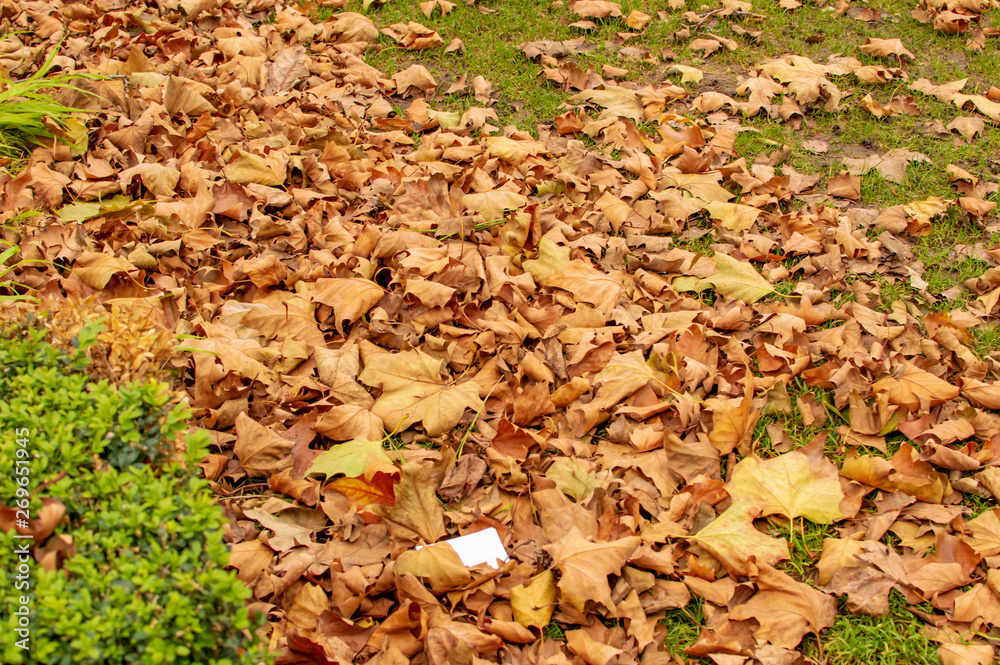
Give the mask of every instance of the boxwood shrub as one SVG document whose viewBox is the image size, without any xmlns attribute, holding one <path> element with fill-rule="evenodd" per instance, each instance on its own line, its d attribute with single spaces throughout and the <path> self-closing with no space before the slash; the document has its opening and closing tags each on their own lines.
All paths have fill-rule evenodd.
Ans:
<svg viewBox="0 0 1000 665">
<path fill-rule="evenodd" d="M 67 353 L 47 343 L 44 330 L 23 323 L 0 328 L 0 500 L 9 529 L 18 485 L 15 473 L 19 433 L 28 430 L 30 513 L 34 519 L 44 499 L 57 499 L 67 511 L 55 528 L 56 537 L 71 537 L 74 550 L 46 569 L 37 561 L 30 561 L 29 587 L 18 589 L 16 547 L 27 541 L 15 539 L 15 530 L 0 530 L 0 571 L 5 571 L 3 633 L 7 636 L 0 644 L 0 661 L 6 664 L 34 663 L 52 665 L 181 664 L 231 665 L 257 663 L 265 659 L 244 603 L 250 593 L 227 566 L 228 550 L 223 540 L 223 515 L 196 471 L 208 447 L 205 436 L 190 435 L 181 449 L 175 448 L 187 414 L 170 400 L 165 385 L 153 381 L 117 387 L 89 376 L 83 348 Z M 25 594 L 30 602 L 30 639 L 24 651 L 14 610 Z M 94 328 L 85 328 L 78 337 L 81 348 L 93 337 Z M 35 551 L 46 546 L 36 540 Z"/>
</svg>

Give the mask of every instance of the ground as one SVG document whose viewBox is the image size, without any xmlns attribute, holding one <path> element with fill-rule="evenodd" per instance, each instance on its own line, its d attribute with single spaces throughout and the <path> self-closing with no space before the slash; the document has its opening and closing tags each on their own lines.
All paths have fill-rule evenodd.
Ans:
<svg viewBox="0 0 1000 665">
<path fill-rule="evenodd" d="M 816 3 L 727 0 L 721 3 L 370 1 L 278 5 L 271 0 L 166 2 L 85 6 L 21 2 L 2 14 L 9 45 L 0 61 L 16 78 L 35 72 L 57 45 L 56 69 L 106 76 L 58 93 L 80 121 L 52 129 L 62 139 L 9 158 L 3 183 L 10 294 L 32 295 L 48 308 L 83 302 L 113 318 L 142 311 L 151 330 L 172 334 L 173 350 L 161 365 L 215 443 L 201 467 L 231 520 L 232 564 L 270 620 L 266 635 L 280 663 L 471 662 L 989 663 L 1000 632 L 1000 382 L 1000 222 L 997 215 L 1000 144 L 1000 10 L 995 1 Z M 450 547 L 425 544 L 496 528 L 510 558 L 503 566 L 465 566 Z"/>
</svg>

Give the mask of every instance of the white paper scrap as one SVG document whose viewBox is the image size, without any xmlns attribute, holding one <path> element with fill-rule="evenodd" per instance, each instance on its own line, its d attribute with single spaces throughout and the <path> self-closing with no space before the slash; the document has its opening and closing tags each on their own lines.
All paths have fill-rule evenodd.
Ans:
<svg viewBox="0 0 1000 665">
<path fill-rule="evenodd" d="M 492 527 L 475 533 L 440 542 L 448 543 L 457 553 L 463 564 L 467 567 L 472 567 L 484 563 L 493 568 L 499 568 L 502 563 L 508 561 L 508 555 L 496 529 Z M 420 549 L 424 546 L 419 546 L 415 549 Z"/>
</svg>

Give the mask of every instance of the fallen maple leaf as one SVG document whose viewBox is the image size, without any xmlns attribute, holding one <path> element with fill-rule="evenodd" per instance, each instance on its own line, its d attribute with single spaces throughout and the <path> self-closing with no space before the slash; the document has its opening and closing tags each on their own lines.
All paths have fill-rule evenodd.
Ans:
<svg viewBox="0 0 1000 665">
<path fill-rule="evenodd" d="M 734 502 L 732 506 L 696 534 L 689 538 L 708 550 L 729 572 L 747 576 L 751 569 L 751 559 L 758 565 L 772 565 L 790 557 L 786 541 L 767 536 L 753 527 L 753 520 L 759 513 L 758 509 L 740 502 Z"/>
<path fill-rule="evenodd" d="M 979 619 L 992 626 L 1000 626 L 1000 598 L 987 584 L 974 584 L 972 588 L 954 599 L 954 609 L 952 613 L 953 620 L 970 623 Z"/>
<path fill-rule="evenodd" d="M 291 467 L 293 462 L 291 455 L 293 442 L 280 436 L 270 428 L 262 426 L 244 413 L 240 413 L 236 419 L 236 434 L 235 453 L 246 473 L 251 476 L 267 475 Z"/>
<path fill-rule="evenodd" d="M 922 78 L 910 84 L 909 88 L 927 95 L 935 96 L 942 101 L 950 103 L 965 86 L 969 79 L 962 79 L 939 85 L 934 85 L 927 79 Z"/>
<path fill-rule="evenodd" d="M 759 591 L 744 604 L 738 605 L 729 613 L 733 620 L 756 619 L 760 625 L 754 633 L 757 638 L 783 648 L 794 649 L 808 632 L 819 636 L 820 631 L 833 625 L 837 615 L 837 600 L 767 565 L 760 565 L 755 579 Z"/>
<path fill-rule="evenodd" d="M 969 95 L 955 94 L 951 100 L 959 109 L 965 109 L 970 105 L 983 114 L 995 122 L 1000 122 L 1000 102 L 992 100 L 982 95 Z"/>
<path fill-rule="evenodd" d="M 104 289 L 115 275 L 135 272 L 136 268 L 129 262 L 122 258 L 96 252 L 84 252 L 76 260 L 74 271 L 81 280 L 90 287 L 97 289 Z"/>
<path fill-rule="evenodd" d="M 395 83 L 398 93 L 403 96 L 412 96 L 415 91 L 429 92 L 437 87 L 437 82 L 426 68 L 423 65 L 415 64 L 393 75 L 392 78 Z"/>
<path fill-rule="evenodd" d="M 601 19 L 609 17 L 617 17 L 622 16 L 621 6 L 617 3 L 606 0 L 578 0 L 575 2 L 570 3 L 570 9 L 576 14 L 581 17 L 597 18 Z"/>
<path fill-rule="evenodd" d="M 370 479 L 365 477 L 343 478 L 337 478 L 327 483 L 326 488 L 334 490 L 344 496 L 356 507 L 360 509 L 373 504 L 392 506 L 395 502 L 395 478 L 399 472 L 387 473 L 378 471 L 371 474 Z"/>
<path fill-rule="evenodd" d="M 904 47 L 900 39 L 896 38 L 889 39 L 868 38 L 864 44 L 858 47 L 860 51 L 874 56 L 885 57 L 890 55 L 894 55 L 901 61 L 904 57 L 909 60 L 915 59 L 914 54 Z"/>
<path fill-rule="evenodd" d="M 858 455 L 854 449 L 850 450 L 841 468 L 841 476 L 888 491 L 899 490 L 929 503 L 940 503 L 952 490 L 947 476 L 934 470 L 930 464 L 919 460 L 919 455 L 910 445 L 903 443 L 891 460 L 865 455 Z"/>
<path fill-rule="evenodd" d="M 855 200 L 860 199 L 860 190 L 861 182 L 858 176 L 848 171 L 843 171 L 830 178 L 827 189 L 830 195 Z"/>
<path fill-rule="evenodd" d="M 831 112 L 837 110 L 842 93 L 827 77 L 827 67 L 816 63 L 804 56 L 790 55 L 783 58 L 769 60 L 760 67 L 761 71 L 786 85 L 798 103 L 809 105 L 821 99 L 824 100 L 824 109 Z"/>
<path fill-rule="evenodd" d="M 478 412 L 483 406 L 476 383 L 469 382 L 459 384 L 449 383 L 443 375 L 440 361 L 419 350 L 390 354 L 367 343 L 360 349 L 365 368 L 358 377 L 360 381 L 381 391 L 372 408 L 372 413 L 382 419 L 390 431 L 399 431 L 420 422 L 429 436 L 437 436 L 455 426 L 468 408 Z"/>
<path fill-rule="evenodd" d="M 620 573 L 628 558 L 640 544 L 640 537 L 632 536 L 608 542 L 591 542 L 574 527 L 566 536 L 543 548 L 552 556 L 553 564 L 561 574 L 558 583 L 561 601 L 582 613 L 588 600 L 599 603 L 611 611 L 615 610 L 607 579 L 609 575 Z"/>
<path fill-rule="evenodd" d="M 424 581 L 434 593 L 439 594 L 461 587 L 472 581 L 472 575 L 452 546 L 446 542 L 442 542 L 403 552 L 396 561 L 395 570 L 400 575 L 410 574 Z"/>
<path fill-rule="evenodd" d="M 815 467 L 807 456 L 797 451 L 793 451 L 764 461 L 756 457 L 745 458 L 737 464 L 726 488 L 735 500 L 756 507 L 763 515 L 781 514 L 791 519 L 801 517 L 820 524 L 828 524 L 845 517 L 838 505 L 845 497 L 838 480 L 839 475 L 835 466 L 825 460 Z"/>
<path fill-rule="evenodd" d="M 959 396 L 959 388 L 910 363 L 905 363 L 899 375 L 881 379 L 872 385 L 872 389 L 875 393 L 886 391 L 890 403 L 898 405 L 910 411 L 923 410 Z"/>
<path fill-rule="evenodd" d="M 963 379 L 961 390 L 963 396 L 967 398 L 975 404 L 990 409 L 1000 409 L 1000 384 L 996 383 L 992 383 L 988 384 L 974 379 Z"/>
<path fill-rule="evenodd" d="M 328 479 L 338 475 L 372 478 L 374 474 L 380 472 L 392 475 L 398 475 L 398 470 L 383 449 L 381 441 L 361 440 L 354 440 L 335 445 L 315 458 L 306 473 L 322 475 Z"/>
<path fill-rule="evenodd" d="M 626 25 L 633 30 L 642 30 L 648 24 L 651 19 L 651 16 L 640 11 L 636 10 L 632 10 L 626 18 Z"/>
<path fill-rule="evenodd" d="M 540 630 L 544 629 L 550 622 L 555 608 L 556 586 L 552 570 L 546 570 L 536 576 L 527 584 L 521 584 L 510 590 L 510 601 L 514 620 L 527 627 L 534 627 Z"/>
<path fill-rule="evenodd" d="M 464 195 L 462 199 L 462 205 L 471 210 L 481 214 L 489 220 L 501 217 L 503 212 L 524 207 L 528 204 L 528 199 L 524 195 L 508 190 L 494 190 L 485 192 Z"/>
<path fill-rule="evenodd" d="M 862 550 L 858 541 L 852 538 L 826 538 L 823 542 L 822 554 L 817 565 L 817 583 L 822 586 L 829 584 L 835 573 L 841 569 L 856 567 L 860 565 L 856 555 Z"/>
<path fill-rule="evenodd" d="M 426 468 L 418 463 L 403 464 L 399 481 L 395 488 L 395 503 L 391 506 L 375 505 L 370 508 L 385 521 L 391 533 L 399 537 L 417 541 L 422 540 L 428 543 L 435 543 L 446 535 L 442 506 L 437 498 L 434 485 L 428 482 Z"/>
<path fill-rule="evenodd" d="M 731 296 L 750 303 L 755 302 L 774 292 L 774 288 L 750 263 L 739 261 L 725 254 L 718 252 L 711 258 L 716 267 L 716 272 L 703 280 L 706 284 L 711 284 L 716 291 L 722 295 Z"/>
<path fill-rule="evenodd" d="M 761 413 L 753 408 L 753 395 L 748 385 L 742 398 L 713 398 L 707 401 L 706 405 L 712 411 L 712 428 L 709 434 L 709 440 L 721 455 L 727 455 L 737 448 L 742 452 L 749 452 L 753 432 Z"/>
<path fill-rule="evenodd" d="M 926 162 L 931 161 L 921 153 L 916 153 L 904 148 L 899 148 L 882 155 L 875 155 L 863 158 L 845 158 L 844 162 L 852 175 L 862 175 L 874 169 L 889 181 L 900 183 L 904 182 L 907 167 L 910 162 Z"/>
<path fill-rule="evenodd" d="M 968 544 L 979 554 L 985 557 L 1000 554 L 1000 509 L 994 509 L 983 513 L 966 524 L 973 537 L 967 540 Z"/>
</svg>

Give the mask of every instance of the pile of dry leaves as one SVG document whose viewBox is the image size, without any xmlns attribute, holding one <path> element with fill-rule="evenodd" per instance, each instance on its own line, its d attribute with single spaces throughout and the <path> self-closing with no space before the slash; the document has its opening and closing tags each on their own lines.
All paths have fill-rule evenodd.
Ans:
<svg viewBox="0 0 1000 665">
<path fill-rule="evenodd" d="M 970 330 L 1000 310 L 1000 248 L 978 248 L 992 268 L 967 286 L 982 297 L 959 310 L 927 314 L 910 302 L 879 308 L 879 278 L 926 289 L 908 242 L 954 204 L 979 220 L 994 214 L 986 197 L 997 186 L 955 168 L 956 201 L 926 200 L 881 211 L 847 206 L 867 170 L 898 176 L 917 152 L 860 160 L 819 192 L 817 178 L 780 166 L 786 151 L 749 165 L 733 148 L 741 112 L 790 119 L 839 105 L 838 75 L 892 81 L 905 73 L 840 57 L 821 64 L 796 55 L 763 63 L 742 81 L 739 100 L 709 91 L 690 99 L 680 86 L 619 83 L 560 59 L 582 44 L 526 44 L 527 55 L 546 59 L 544 76 L 575 90 L 570 110 L 536 135 L 500 124 L 488 104 L 459 114 L 435 111 L 433 75 L 419 64 L 389 76 L 365 63 L 364 53 L 385 27 L 402 46 L 443 48 L 450 36 L 379 25 L 345 10 L 320 23 L 274 0 L 194 0 L 51 2 L 4 0 L 2 64 L 17 76 L 31 71 L 61 42 L 58 66 L 110 75 L 70 101 L 91 110 L 88 128 L 66 127 L 66 142 L 35 151 L 23 172 L 0 176 L 5 214 L 38 208 L 16 239 L 26 260 L 16 278 L 44 295 L 93 296 L 188 338 L 176 359 L 198 426 L 213 432 L 216 446 L 202 467 L 232 517 L 232 563 L 271 622 L 270 640 L 282 663 L 671 663 L 660 618 L 700 597 L 705 626 L 687 653 L 723 664 L 805 662 L 796 648 L 834 623 L 840 596 L 849 612 L 883 613 L 892 589 L 915 605 L 948 662 L 990 662 L 1000 627 L 1000 510 L 971 518 L 962 496 L 1000 494 L 1000 365 L 972 353 Z M 449 547 L 414 547 L 493 527 L 511 556 L 503 566 L 466 568 Z M 787 533 L 807 522 L 837 527 L 802 575 L 789 575 Z M 821 435 L 799 450 L 775 427 L 763 451 L 754 435 L 761 414 L 796 412 Z M 997 120 L 996 100 L 927 81 L 911 86 Z M 615 3 L 579 0 L 578 15 L 593 18 Z M 927 18 L 948 27 L 956 10 L 934 7 Z M 565 627 L 565 640 L 542 637 L 552 621 Z"/>
</svg>

